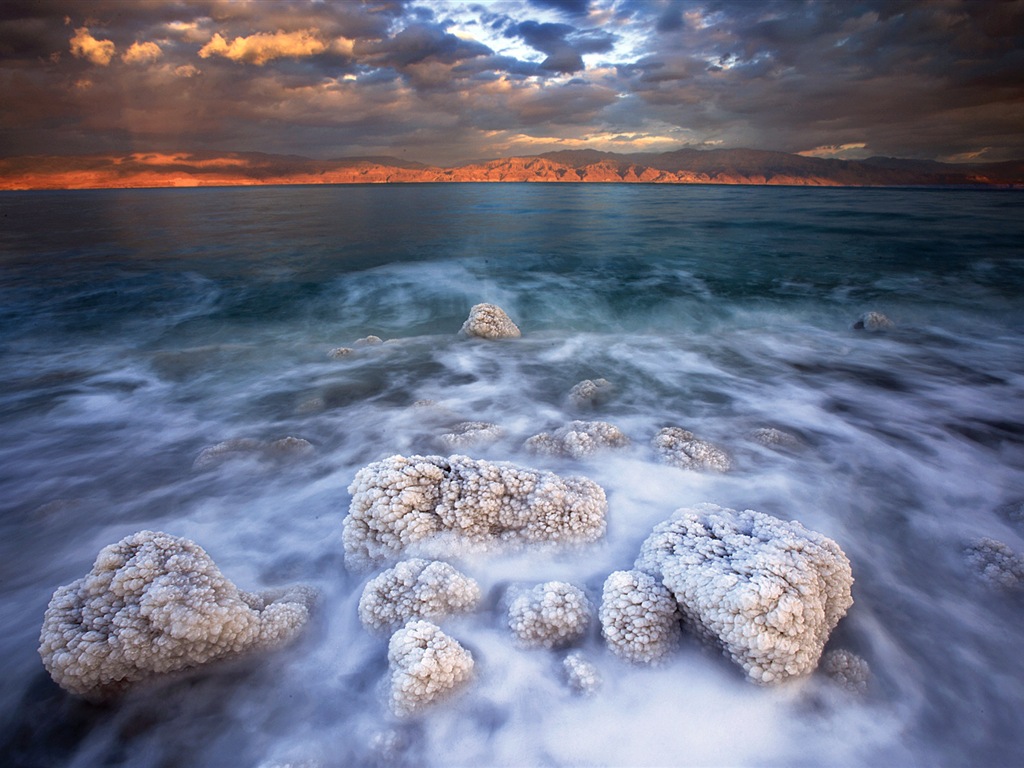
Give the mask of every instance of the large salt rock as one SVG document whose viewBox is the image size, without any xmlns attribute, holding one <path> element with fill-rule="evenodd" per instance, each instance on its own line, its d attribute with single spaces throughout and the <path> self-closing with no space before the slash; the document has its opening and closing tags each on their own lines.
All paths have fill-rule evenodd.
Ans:
<svg viewBox="0 0 1024 768">
<path fill-rule="evenodd" d="M 451 695 L 471 678 L 474 662 L 471 653 L 434 624 L 424 620 L 417 620 L 409 623 L 393 635 L 389 643 L 388 659 L 391 670 L 391 687 L 390 702 L 393 712 L 400 716 L 408 716 Z"/>
<path fill-rule="evenodd" d="M 458 571 L 448 563 L 415 558 L 401 562 L 372 579 L 365 587 L 359 603 L 359 616 L 364 626 L 371 631 L 392 631 L 414 618 L 436 619 L 448 615 L 472 610 L 481 599 L 480 589 L 476 581 Z"/>
<path fill-rule="evenodd" d="M 141 531 L 101 550 L 91 571 L 84 577 L 56 590 L 45 613 L 38 652 L 54 680 L 68 692 L 100 700 L 143 680 L 185 670 L 252 651 L 277 647 L 290 642 L 308 620 L 314 592 L 305 586 L 254 594 L 239 591 L 219 570 L 207 553 L 193 541 L 158 532 Z"/>
<path fill-rule="evenodd" d="M 1010 590 L 1019 589 L 1024 585 L 1024 558 L 1017 554 L 1005 543 L 986 537 L 971 540 L 964 548 L 964 558 L 969 567 L 974 570 L 980 579 L 992 586 Z"/>
<path fill-rule="evenodd" d="M 768 684 L 814 671 L 829 635 L 852 604 L 852 576 L 849 561 L 836 542 L 799 524 L 782 520 L 751 510 L 740 512 L 709 504 L 678 510 L 670 520 L 657 525 L 642 547 L 635 567 L 661 579 L 676 599 L 686 628 L 703 640 L 720 646 L 755 682 Z"/>
<path fill-rule="evenodd" d="M 411 551 L 426 556 L 441 557 L 514 545 L 554 542 L 566 544 L 594 542 L 604 534 L 607 503 L 603 488 L 583 477 L 562 477 L 548 472 L 519 467 L 508 463 L 474 460 L 464 456 L 395 456 L 368 465 L 358 472 L 349 488 L 352 498 L 342 534 L 348 564 L 361 567 Z"/>
<path fill-rule="evenodd" d="M 467 319 L 461 329 L 461 333 L 466 336 L 488 339 L 517 338 L 521 336 L 521 331 L 509 317 L 502 308 L 492 304 L 482 303 L 473 306 Z"/>
</svg>

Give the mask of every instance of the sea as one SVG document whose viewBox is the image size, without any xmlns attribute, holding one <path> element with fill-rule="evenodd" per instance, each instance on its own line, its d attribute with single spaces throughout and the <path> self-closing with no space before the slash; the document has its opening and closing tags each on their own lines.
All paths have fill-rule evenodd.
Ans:
<svg viewBox="0 0 1024 768">
<path fill-rule="evenodd" d="M 0 193 L 0 761 L 6 766 L 295 766 L 1011 766 L 1024 758 L 1024 192 L 1007 190 L 535 184 L 423 184 Z M 647 533 L 676 510 L 706 502 L 795 521 L 836 541 L 852 563 L 854 603 L 826 646 L 855 653 L 871 668 L 865 692 L 851 692 L 820 672 L 776 686 L 754 686 L 725 656 L 688 638 L 662 666 L 630 666 L 608 651 L 595 618 L 578 648 L 596 667 L 602 685 L 586 697 L 570 689 L 560 672 L 565 651 L 523 649 L 514 644 L 503 608 L 509 590 L 554 579 L 579 585 L 596 608 L 608 573 L 630 567 Z M 381 570 L 348 568 L 341 537 L 358 469 L 389 456 L 454 454 L 592 478 L 608 495 L 607 534 L 593 545 L 562 550 L 492 552 L 452 562 L 483 590 L 479 609 L 439 624 L 474 655 L 474 679 L 460 694 L 412 717 L 398 718 L 387 707 L 387 638 L 366 632 L 356 612 L 363 587 Z M 87 574 L 100 549 L 142 529 L 193 539 L 245 591 L 308 583 L 320 592 L 312 618 L 299 639 L 280 650 L 219 665 L 97 705 L 73 698 L 51 681 L 37 653 L 42 617 L 53 590 Z M 578 457 L 531 454 L 523 442 L 576 420 L 609 421 L 630 438 L 630 445 Z M 662 463 L 650 441 L 665 426 L 680 426 L 729 453 L 727 472 L 688 470 Z M 471 306 L 500 305 L 523 331 L 519 339 L 483 340 L 459 336 Z M 495 440 L 452 450 L 441 436 L 469 421 L 496 424 Z M 601 401 L 575 402 L 569 392 L 584 380 L 607 380 Z M 1001 562 L 968 557 L 978 539 L 1003 544 Z M 752 438 L 760 429 L 779 429 L 787 441 L 767 445 Z M 268 449 L 287 436 L 306 451 Z"/>
</svg>

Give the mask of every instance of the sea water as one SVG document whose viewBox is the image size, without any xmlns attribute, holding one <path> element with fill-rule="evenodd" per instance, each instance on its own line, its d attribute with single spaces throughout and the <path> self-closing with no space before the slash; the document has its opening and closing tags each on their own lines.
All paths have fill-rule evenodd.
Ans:
<svg viewBox="0 0 1024 768">
<path fill-rule="evenodd" d="M 1024 756 L 1024 602 L 1019 587 L 988 582 L 964 559 L 965 544 L 984 536 L 1024 553 L 1024 199 L 1018 191 L 858 190 L 682 186 L 469 184 L 25 193 L 0 194 L 0 659 L 0 755 L 12 766 L 705 765 L 1011 765 Z M 854 604 L 827 646 L 856 652 L 871 668 L 867 694 L 849 694 L 820 673 L 769 689 L 750 685 L 728 659 L 689 640 L 660 668 L 630 667 L 606 651 L 596 623 L 579 647 L 599 669 L 603 686 L 591 697 L 576 696 L 560 678 L 560 652 L 517 649 L 500 608 L 507 588 L 559 578 L 582 586 L 596 605 L 607 574 L 630 566 L 649 530 L 678 508 L 703 502 L 795 520 L 836 540 L 852 562 Z M 355 471 L 390 454 L 447 454 L 438 437 L 462 421 L 488 421 L 503 429 L 499 441 L 466 450 L 472 456 L 590 477 L 607 491 L 608 536 L 583 550 L 494 554 L 456 563 L 480 583 L 485 597 L 478 612 L 441 622 L 476 657 L 475 680 L 461 695 L 409 720 L 394 719 L 386 704 L 387 641 L 363 630 L 355 609 L 370 572 L 347 569 L 340 534 Z M 321 591 L 314 618 L 298 642 L 274 653 L 213 668 L 99 707 L 70 698 L 49 679 L 36 652 L 43 612 L 54 589 L 86 574 L 100 548 L 144 528 L 195 539 L 242 590 L 307 582 Z M 530 455 L 523 440 L 580 418 L 612 422 L 631 438 L 630 447 L 576 459 Z M 735 466 L 723 474 L 661 465 L 649 441 L 664 426 L 681 426 L 727 450 Z M 457 335 L 472 304 L 501 305 L 522 329 L 522 339 L 487 342 Z M 314 451 L 287 459 L 245 450 L 196 465 L 204 448 L 241 437 L 267 442 L 290 436 L 307 440 Z M 611 383 L 612 397 L 586 410 L 567 398 L 575 383 L 599 377 Z M 750 440 L 752 429 L 779 428 L 798 440 L 783 450 Z M 883 312 L 894 326 L 876 333 L 853 327 L 865 311 Z M 390 343 L 356 347 L 369 334 Z"/>
</svg>

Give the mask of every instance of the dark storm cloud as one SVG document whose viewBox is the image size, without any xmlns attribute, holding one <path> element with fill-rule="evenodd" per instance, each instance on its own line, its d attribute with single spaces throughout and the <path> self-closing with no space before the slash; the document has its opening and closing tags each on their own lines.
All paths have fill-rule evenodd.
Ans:
<svg viewBox="0 0 1024 768">
<path fill-rule="evenodd" d="M 539 65 L 542 70 L 567 74 L 577 72 L 584 69 L 583 54 L 594 53 L 606 53 L 613 49 L 615 39 L 613 35 L 595 30 L 579 30 L 567 24 L 541 23 L 534 21 L 527 21 L 507 26 L 506 35 L 510 37 L 520 37 L 531 47 L 548 57 Z"/>
<path fill-rule="evenodd" d="M 418 149 L 426 161 L 442 162 L 512 150 L 576 145 L 618 150 L 668 148 L 683 143 L 805 151 L 845 145 L 866 154 L 924 157 L 973 156 L 994 159 L 1024 156 L 1024 0 L 1002 2 L 866 0 L 826 2 L 646 0 L 495 0 L 475 5 L 447 0 L 332 2 L 185 0 L 162 2 L 10 0 L 0 4 L 0 83 L 6 107 L 0 111 L 0 152 L 8 154 L 79 152 L 137 148 L 266 150 L 325 156 Z"/>
</svg>

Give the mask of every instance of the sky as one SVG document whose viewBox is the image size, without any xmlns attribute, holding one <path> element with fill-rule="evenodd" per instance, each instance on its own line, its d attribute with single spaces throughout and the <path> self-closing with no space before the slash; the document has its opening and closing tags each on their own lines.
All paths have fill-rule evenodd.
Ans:
<svg viewBox="0 0 1024 768">
<path fill-rule="evenodd" d="M 581 147 L 614 152 L 661 152 L 685 147 L 769 149 L 823 157 L 862 158 L 877 155 L 958 162 L 1024 159 L 1024 0 L 879 0 L 820 2 L 645 0 L 340 0 L 328 2 L 196 0 L 3 0 L 0 8 L 0 156 L 150 151 L 254 151 L 322 158 L 387 155 L 439 165 Z"/>
</svg>

